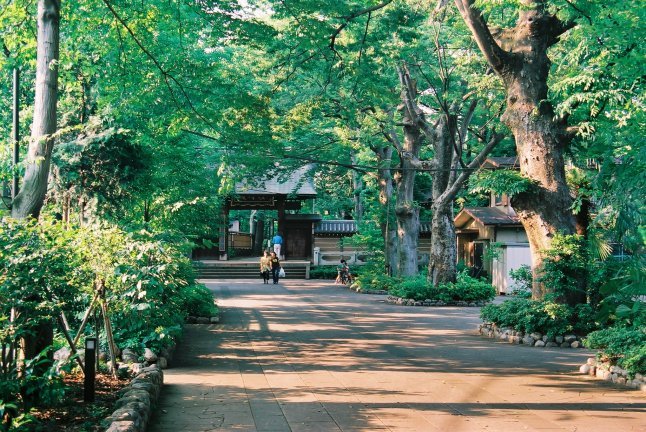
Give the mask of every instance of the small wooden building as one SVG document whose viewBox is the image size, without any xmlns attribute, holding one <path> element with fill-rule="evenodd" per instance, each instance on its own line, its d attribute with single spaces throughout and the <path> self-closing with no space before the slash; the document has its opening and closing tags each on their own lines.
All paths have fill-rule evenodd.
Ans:
<svg viewBox="0 0 646 432">
<path fill-rule="evenodd" d="M 479 272 L 482 276 L 491 275 L 492 283 L 499 293 L 508 293 L 514 289 L 513 282 L 509 276 L 509 271 L 518 268 L 523 265 L 531 265 L 531 257 L 527 235 L 515 212 L 507 195 L 497 195 L 491 194 L 489 207 L 465 207 L 454 219 L 456 228 L 458 260 Z M 514 169 L 518 166 L 516 158 L 489 158 L 484 162 L 484 167 L 490 168 L 503 168 Z"/>
<path fill-rule="evenodd" d="M 220 260 L 228 260 L 227 251 L 232 239 L 228 231 L 228 215 L 230 210 L 276 210 L 278 214 L 278 231 L 282 234 L 284 241 L 282 252 L 286 259 L 310 259 L 312 255 L 312 224 L 321 219 L 316 215 L 286 214 L 287 210 L 300 210 L 303 201 L 315 198 L 316 194 L 312 181 L 306 174 L 312 167 L 308 165 L 295 170 L 288 178 L 275 177 L 254 183 L 248 181 L 236 183 L 235 193 L 227 199 L 222 209 L 222 219 L 225 223 L 221 224 L 218 247 Z"/>
</svg>

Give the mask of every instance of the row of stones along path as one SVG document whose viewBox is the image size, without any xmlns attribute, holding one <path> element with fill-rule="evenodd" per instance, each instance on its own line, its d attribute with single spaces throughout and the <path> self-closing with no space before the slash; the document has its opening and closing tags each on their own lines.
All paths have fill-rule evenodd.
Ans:
<svg viewBox="0 0 646 432">
<path fill-rule="evenodd" d="M 476 336 L 479 309 L 451 307 L 439 308 L 405 307 L 386 304 L 383 296 L 362 295 L 325 282 L 287 280 L 278 285 L 231 280 L 207 283 L 222 309 L 220 325 L 189 325 L 172 368 L 165 371 L 165 383 L 158 411 L 148 431 L 156 432 L 249 431 L 586 431 L 646 431 L 646 403 L 642 392 L 622 389 L 575 373 L 592 353 L 579 349 L 539 349 L 497 342 Z"/>
</svg>

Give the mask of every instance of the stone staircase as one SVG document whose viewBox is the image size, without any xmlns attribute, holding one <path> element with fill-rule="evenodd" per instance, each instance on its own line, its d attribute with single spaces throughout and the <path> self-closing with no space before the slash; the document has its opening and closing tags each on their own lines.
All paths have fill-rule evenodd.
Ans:
<svg viewBox="0 0 646 432">
<path fill-rule="evenodd" d="M 194 261 L 194 265 L 198 272 L 199 279 L 212 279 L 216 280 L 227 279 L 254 279 L 261 280 L 259 272 L 259 264 L 255 262 L 216 261 L 206 262 L 202 261 Z M 310 262 L 283 262 L 282 265 L 285 270 L 286 275 L 286 279 L 308 279 Z"/>
</svg>

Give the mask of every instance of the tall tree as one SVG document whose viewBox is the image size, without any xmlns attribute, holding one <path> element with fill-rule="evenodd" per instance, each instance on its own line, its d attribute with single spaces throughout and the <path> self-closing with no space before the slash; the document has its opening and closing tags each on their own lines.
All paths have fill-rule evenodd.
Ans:
<svg viewBox="0 0 646 432">
<path fill-rule="evenodd" d="M 12 207 L 12 216 L 16 218 L 38 217 L 46 194 L 53 146 L 57 123 L 58 76 L 59 56 L 59 27 L 61 0 L 39 0 L 37 12 L 37 68 L 33 122 L 26 169 L 21 190 L 14 200 Z"/>
<path fill-rule="evenodd" d="M 551 62 L 548 56 L 548 49 L 559 42 L 559 37 L 576 25 L 574 21 L 563 21 L 548 10 L 548 2 L 544 0 L 519 0 L 517 24 L 512 28 L 492 31 L 480 10 L 474 6 L 474 0 L 454 0 L 457 7 L 489 65 L 501 78 L 506 91 L 506 109 L 501 119 L 511 130 L 515 138 L 521 173 L 535 182 L 534 190 L 516 195 L 512 203 L 528 235 L 534 271 L 540 269 L 544 251 L 550 248 L 551 240 L 556 233 L 570 234 L 575 232 L 575 221 L 571 211 L 572 200 L 565 176 L 564 151 L 576 132 L 576 128 L 567 128 L 567 117 L 557 118 L 548 97 L 548 80 Z M 546 286 L 535 282 L 533 289 L 533 297 L 542 298 L 546 293 Z"/>
<path fill-rule="evenodd" d="M 416 153 L 399 148 L 402 160 L 406 161 L 409 170 L 424 169 L 429 171 L 432 177 L 431 234 L 431 246 L 428 271 L 428 279 L 435 285 L 444 282 L 456 281 L 456 238 L 453 217 L 453 206 L 455 198 L 470 176 L 482 163 L 503 136 L 492 131 L 486 134 L 486 144 L 467 165 L 463 160 L 463 149 L 466 145 L 468 129 L 472 121 L 478 103 L 477 98 L 467 104 L 468 98 L 459 98 L 460 102 L 450 102 L 435 92 L 437 105 L 434 121 L 429 121 L 418 101 L 419 93 L 407 67 L 402 67 L 399 71 L 402 88 L 400 108 L 404 111 L 404 134 L 429 143 L 432 150 L 432 159 L 421 161 Z M 395 136 L 391 133 L 391 141 L 398 145 Z M 443 76 L 448 79 L 450 73 L 444 69 Z M 448 82 L 444 82 L 444 89 L 448 88 Z"/>
</svg>

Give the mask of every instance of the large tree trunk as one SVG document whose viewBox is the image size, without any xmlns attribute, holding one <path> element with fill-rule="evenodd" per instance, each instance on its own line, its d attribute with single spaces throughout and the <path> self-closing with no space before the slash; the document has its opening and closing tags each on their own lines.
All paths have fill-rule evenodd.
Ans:
<svg viewBox="0 0 646 432">
<path fill-rule="evenodd" d="M 391 170 L 391 165 L 393 149 L 390 145 L 372 148 L 377 157 L 379 167 L 378 172 L 379 201 L 385 210 L 385 223 L 382 224 L 382 234 L 384 239 L 385 251 L 385 262 L 387 274 L 392 274 L 397 268 L 398 264 L 398 250 L 397 231 L 395 226 L 390 222 L 391 216 L 390 211 L 393 193 L 393 182 Z"/>
<path fill-rule="evenodd" d="M 16 218 L 38 217 L 46 195 L 51 157 L 54 140 L 53 135 L 56 131 L 57 109 L 57 95 L 59 40 L 60 0 L 38 0 L 37 66 L 33 124 L 27 160 L 27 164 L 22 187 L 13 203 L 12 216 Z"/>
<path fill-rule="evenodd" d="M 402 114 L 404 135 L 404 142 L 400 145 L 395 137 L 391 138 L 397 145 L 400 156 L 400 171 L 395 175 L 396 195 L 395 215 L 397 220 L 398 256 L 397 276 L 403 277 L 416 276 L 418 272 L 418 257 L 417 250 L 420 226 L 419 219 L 419 208 L 414 199 L 414 185 L 418 158 L 423 138 L 419 122 L 423 118 L 423 114 L 414 103 L 417 91 L 416 84 L 411 78 L 406 66 L 398 69 L 399 78 L 402 86 L 401 94 L 402 104 L 399 109 Z"/>
<path fill-rule="evenodd" d="M 547 100 L 548 92 L 547 81 L 551 63 L 547 55 L 551 37 L 551 27 L 555 25 L 556 18 L 537 9 L 521 12 L 517 25 L 513 32 L 514 40 L 512 51 L 522 60 L 504 78 L 507 94 L 507 108 L 501 119 L 511 130 L 515 138 L 521 173 L 536 182 L 538 187 L 528 193 L 520 194 L 513 198 L 512 203 L 528 236 L 532 258 L 532 264 L 535 278 L 540 272 L 544 251 L 550 248 L 552 239 L 555 233 L 572 234 L 575 230 L 575 222 L 571 211 L 572 201 L 566 180 L 563 150 L 568 141 L 564 123 L 554 121 L 553 105 Z M 547 293 L 544 284 L 534 283 L 533 296 L 540 299 Z"/>
<path fill-rule="evenodd" d="M 432 232 L 428 279 L 433 285 L 437 285 L 441 283 L 454 282 L 457 274 L 456 261 L 457 256 L 455 227 L 453 219 L 453 211 L 452 206 L 453 202 L 452 199 L 449 203 L 439 206 L 433 206 L 432 211 Z"/>
<path fill-rule="evenodd" d="M 361 194 L 364 188 L 364 184 L 363 179 L 360 173 L 356 171 L 352 171 L 353 192 L 354 206 L 354 218 L 357 222 L 363 220 L 364 214 L 364 210 L 363 201 L 361 197 Z M 358 161 L 356 154 L 352 154 L 352 163 L 356 165 Z"/>
<path fill-rule="evenodd" d="M 414 182 L 416 174 L 416 169 L 409 159 L 403 158 L 401 162 L 401 170 L 396 176 L 397 194 L 396 198 L 395 213 L 397 221 L 398 255 L 397 276 L 404 277 L 418 275 L 418 261 L 417 250 L 419 234 L 419 208 L 414 201 Z M 404 150 L 416 156 L 419 152 L 421 137 L 419 129 L 411 127 L 405 127 Z"/>
<path fill-rule="evenodd" d="M 576 228 L 571 210 L 572 200 L 566 183 L 563 152 L 572 137 L 565 120 L 556 120 L 552 106 L 547 99 L 548 91 L 547 81 L 551 63 L 547 54 L 548 48 L 558 42 L 559 36 L 572 27 L 574 23 L 563 23 L 556 17 L 546 12 L 544 0 L 523 0 L 516 26 L 493 36 L 479 11 L 473 8 L 473 0 L 455 0 L 457 6 L 489 63 L 502 78 L 506 89 L 507 105 L 502 120 L 514 134 L 522 174 L 536 182 L 536 187 L 530 192 L 517 195 L 511 202 L 528 235 L 532 257 L 535 280 L 543 260 L 543 251 L 550 248 L 553 236 L 557 233 L 572 234 Z M 542 298 L 547 292 L 547 287 L 535 281 L 533 290 L 533 298 Z"/>
<path fill-rule="evenodd" d="M 46 195 L 52 149 L 54 141 L 53 135 L 56 130 L 57 83 L 58 71 L 60 0 L 38 0 L 37 35 L 37 67 L 33 123 L 25 173 L 21 190 L 13 201 L 12 216 L 20 219 L 30 217 L 38 218 Z M 22 341 L 25 358 L 32 359 L 53 344 L 53 323 L 49 321 L 42 321 Z M 49 366 L 49 362 L 41 362 L 34 369 L 33 373 L 37 376 L 42 375 Z M 25 395 L 27 406 L 39 399 L 39 394 Z"/>
<path fill-rule="evenodd" d="M 432 212 L 431 245 L 428 273 L 428 280 L 435 285 L 446 282 L 454 282 L 456 278 L 456 240 L 452 206 L 454 197 L 443 198 L 443 195 L 450 186 L 454 171 L 449 170 L 454 166 L 455 145 L 454 141 L 457 128 L 457 116 L 453 114 L 443 114 L 435 131 L 436 135 L 433 141 L 434 149 L 434 167 L 441 168 L 431 173 L 433 179 L 432 188 L 433 203 Z"/>
</svg>

